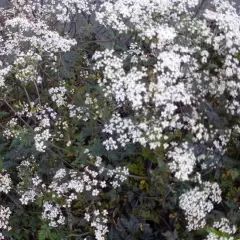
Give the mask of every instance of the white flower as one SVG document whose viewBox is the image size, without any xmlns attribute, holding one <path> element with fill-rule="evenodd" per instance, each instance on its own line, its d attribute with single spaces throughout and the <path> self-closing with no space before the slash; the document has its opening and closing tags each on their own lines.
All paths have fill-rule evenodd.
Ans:
<svg viewBox="0 0 240 240">
<path fill-rule="evenodd" d="M 98 195 L 100 191 L 98 189 L 94 189 L 92 192 L 92 196 L 98 196 Z"/>
<path fill-rule="evenodd" d="M 179 201 L 179 205 L 184 211 L 188 222 L 187 229 L 190 231 L 202 228 L 206 225 L 206 217 L 208 213 L 212 211 L 214 207 L 213 203 L 219 203 L 221 200 L 221 191 L 217 183 L 212 184 L 208 182 L 203 182 L 203 189 L 196 187 L 192 189 L 187 191 L 180 196 Z"/>
<path fill-rule="evenodd" d="M 54 227 L 58 227 L 60 225 L 64 225 L 65 221 L 65 218 L 62 213 L 60 207 L 60 205 L 51 203 L 51 202 L 46 201 L 45 203 L 44 201 L 43 207 L 42 218 L 48 220 L 49 222 L 49 226 Z"/>
<path fill-rule="evenodd" d="M 186 143 L 183 143 L 182 146 L 178 147 L 176 147 L 171 151 L 168 152 L 168 157 L 169 157 L 173 160 L 168 165 L 170 169 L 174 174 L 175 177 L 180 180 L 183 181 L 189 180 L 189 176 L 193 171 L 197 161 L 197 159 L 194 153 L 193 148 Z"/>
<path fill-rule="evenodd" d="M 49 93 L 53 101 L 56 102 L 56 103 L 58 107 L 66 105 L 67 101 L 66 103 L 66 95 L 67 89 L 65 87 L 61 86 L 61 87 L 50 88 L 49 91 Z"/>
<path fill-rule="evenodd" d="M 4 172 L 2 173 L 0 173 L 0 192 L 3 192 L 7 194 L 11 189 L 12 181 L 9 174 Z"/>
<path fill-rule="evenodd" d="M 230 222 L 229 220 L 225 218 L 221 218 L 220 221 L 218 221 L 214 222 L 213 227 L 221 231 L 222 232 L 229 234 L 235 234 L 237 230 L 236 226 L 234 225 L 232 225 L 231 227 Z"/>
<path fill-rule="evenodd" d="M 1 205 L 0 206 L 0 229 L 3 229 L 10 230 L 9 224 L 9 220 L 11 213 L 11 211 L 9 207 L 5 207 Z"/>
</svg>

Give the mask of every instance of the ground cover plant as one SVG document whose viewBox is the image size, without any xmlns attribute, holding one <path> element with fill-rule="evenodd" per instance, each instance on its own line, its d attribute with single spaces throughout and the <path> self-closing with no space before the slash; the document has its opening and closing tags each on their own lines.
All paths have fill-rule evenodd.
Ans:
<svg viewBox="0 0 240 240">
<path fill-rule="evenodd" d="M 11 0 L 0 12 L 0 169 L 0 239 L 27 240 L 103 239 L 150 240 L 186 240 L 240 240 L 240 150 L 240 16 L 235 5 L 227 0 L 200 1 L 195 0 L 28 0 Z"/>
</svg>

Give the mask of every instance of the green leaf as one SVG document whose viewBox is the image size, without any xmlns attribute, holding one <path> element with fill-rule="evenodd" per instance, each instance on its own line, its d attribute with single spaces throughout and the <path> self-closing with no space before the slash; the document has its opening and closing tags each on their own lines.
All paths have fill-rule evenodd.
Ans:
<svg viewBox="0 0 240 240">
<path fill-rule="evenodd" d="M 238 169 L 234 168 L 235 169 L 231 169 L 230 171 L 232 179 L 235 180 L 240 176 L 240 171 Z"/>
<path fill-rule="evenodd" d="M 9 116 L 9 113 L 4 111 L 0 111 L 0 118 L 3 118 L 7 116 L 8 114 Z"/>
<path fill-rule="evenodd" d="M 3 167 L 3 158 L 4 157 L 0 156 L 0 171 L 2 171 Z"/>
<path fill-rule="evenodd" d="M 39 232 L 38 236 L 38 240 L 45 240 L 49 238 L 49 239 L 53 239 L 51 237 L 51 230 L 49 226 L 44 224 Z"/>
</svg>

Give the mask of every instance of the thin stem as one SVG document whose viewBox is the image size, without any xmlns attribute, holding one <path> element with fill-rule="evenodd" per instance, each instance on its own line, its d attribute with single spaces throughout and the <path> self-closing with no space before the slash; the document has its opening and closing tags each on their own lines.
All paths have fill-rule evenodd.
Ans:
<svg viewBox="0 0 240 240">
<path fill-rule="evenodd" d="M 70 237 L 74 237 L 74 236 L 78 237 L 82 237 L 90 234 L 90 232 L 85 232 L 87 233 L 79 234 L 71 234 L 67 236 Z"/>
<path fill-rule="evenodd" d="M 38 88 L 38 87 L 35 80 L 33 81 L 35 86 L 38 97 L 40 105 L 41 105 L 41 101 L 40 94 Z"/>
<path fill-rule="evenodd" d="M 3 99 L 3 100 L 7 105 L 14 113 L 17 117 L 18 116 L 19 119 L 27 126 L 32 129 L 32 127 L 23 119 L 21 117 L 12 107 L 6 100 L 7 99 Z"/>
<path fill-rule="evenodd" d="M 129 174 L 128 177 L 130 177 L 138 179 L 144 179 L 149 180 L 149 178 L 148 177 L 140 176 Z"/>
<path fill-rule="evenodd" d="M 31 101 L 28 93 L 24 85 L 23 88 L 27 97 L 30 108 L 31 106 Z"/>
</svg>

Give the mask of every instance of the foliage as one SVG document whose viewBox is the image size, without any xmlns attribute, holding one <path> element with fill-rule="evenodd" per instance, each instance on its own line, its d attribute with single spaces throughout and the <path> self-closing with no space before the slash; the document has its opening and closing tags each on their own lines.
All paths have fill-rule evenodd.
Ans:
<svg viewBox="0 0 240 240">
<path fill-rule="evenodd" d="M 239 163 L 240 129 L 239 114 L 240 68 L 239 64 L 240 30 L 240 16 L 233 4 L 226 0 L 213 0 L 209 6 L 198 0 L 168 0 L 164 1 L 148 0 L 108 0 L 104 1 L 82 0 L 13 0 L 0 11 L 0 107 L 1 132 L 0 141 L 0 239 L 38 240 L 85 239 L 111 240 L 198 239 L 240 239 L 240 176 Z"/>
</svg>

